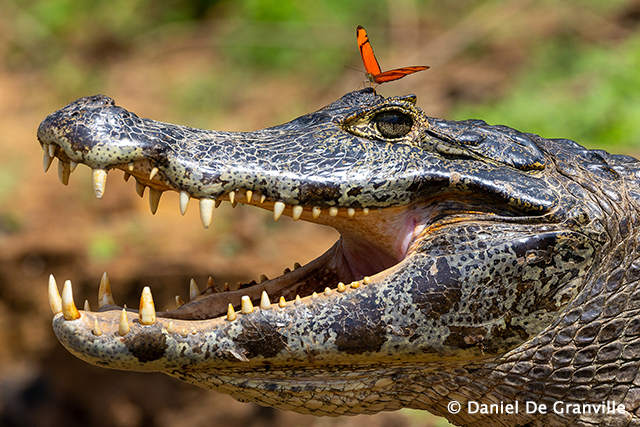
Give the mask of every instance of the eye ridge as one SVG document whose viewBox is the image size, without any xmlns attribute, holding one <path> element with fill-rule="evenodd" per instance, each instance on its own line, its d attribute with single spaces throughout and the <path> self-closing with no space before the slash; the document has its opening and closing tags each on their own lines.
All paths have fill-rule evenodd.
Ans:
<svg viewBox="0 0 640 427">
<path fill-rule="evenodd" d="M 377 129 L 383 137 L 390 139 L 397 139 L 406 136 L 411 130 L 413 126 L 413 118 L 409 115 L 405 113 L 397 111 L 385 111 L 377 114 L 373 119 L 374 122 Z"/>
</svg>

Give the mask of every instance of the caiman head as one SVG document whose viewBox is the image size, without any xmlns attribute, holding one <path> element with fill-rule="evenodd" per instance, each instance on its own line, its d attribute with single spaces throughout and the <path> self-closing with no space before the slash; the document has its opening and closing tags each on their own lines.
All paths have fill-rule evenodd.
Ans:
<svg viewBox="0 0 640 427">
<path fill-rule="evenodd" d="M 163 191 L 178 191 L 183 213 L 190 199 L 197 199 L 204 227 L 211 225 L 213 209 L 221 202 L 241 203 L 271 210 L 276 220 L 283 215 L 336 228 L 341 238 L 320 257 L 277 278 L 245 284 L 237 290 L 192 289 L 192 300 L 173 311 L 156 313 L 149 289 L 143 290 L 139 312 L 115 306 L 105 274 L 101 282 L 98 312 L 77 311 L 68 281 L 60 298 L 54 278 L 49 281 L 54 330 L 61 343 L 77 357 L 99 366 L 136 371 L 160 371 L 189 382 L 269 406 L 319 415 L 370 413 L 407 407 L 426 409 L 460 423 L 495 422 L 496 415 L 447 412 L 448 402 L 541 401 L 569 399 L 552 392 L 554 384 L 571 385 L 571 378 L 552 379 L 551 368 L 593 366 L 594 358 L 574 358 L 579 346 L 589 346 L 609 336 L 619 339 L 632 319 L 631 291 L 623 285 L 637 279 L 639 266 L 634 262 L 638 165 L 635 159 L 587 150 L 572 141 L 548 139 L 476 120 L 455 122 L 427 117 L 416 105 L 416 96 L 384 98 L 369 89 L 350 93 L 322 109 L 279 126 L 247 133 L 207 131 L 140 118 L 101 95 L 79 99 L 47 117 L 37 129 L 46 171 L 56 156 L 63 184 L 79 162 L 92 168 L 95 194 L 102 198 L 108 170 L 117 168 L 134 177 L 139 193 L 148 188 L 153 211 Z M 591 327 L 590 339 L 575 343 L 581 327 Z M 573 400 L 605 399 L 585 392 Z M 615 316 L 623 321 L 618 329 L 606 325 Z M 521 415 L 529 420 L 544 419 L 542 414 Z M 597 386 L 594 376 L 581 384 Z M 516 419 L 506 417 L 503 426 Z"/>
</svg>

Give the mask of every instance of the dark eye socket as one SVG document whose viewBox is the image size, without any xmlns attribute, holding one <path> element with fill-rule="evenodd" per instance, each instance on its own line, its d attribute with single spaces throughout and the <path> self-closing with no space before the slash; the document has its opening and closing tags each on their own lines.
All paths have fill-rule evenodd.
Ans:
<svg viewBox="0 0 640 427">
<path fill-rule="evenodd" d="M 385 111 L 387 112 L 382 112 L 376 115 L 373 120 L 375 123 L 378 130 L 383 137 L 391 139 L 400 138 L 408 134 L 411 130 L 413 126 L 413 120 L 411 116 L 397 111 Z"/>
</svg>

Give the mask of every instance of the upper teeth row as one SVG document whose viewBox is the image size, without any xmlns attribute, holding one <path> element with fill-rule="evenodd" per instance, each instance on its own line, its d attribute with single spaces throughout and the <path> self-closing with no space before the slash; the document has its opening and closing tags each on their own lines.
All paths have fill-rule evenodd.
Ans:
<svg viewBox="0 0 640 427">
<path fill-rule="evenodd" d="M 222 201 L 204 197 L 199 199 L 199 207 L 200 217 L 204 227 L 207 228 L 211 225 L 213 209 L 219 206 Z M 107 173 L 106 169 L 92 169 L 92 184 L 94 192 L 97 198 L 102 198 L 106 189 Z M 63 185 L 68 185 L 70 173 L 76 169 L 77 161 L 65 162 L 59 158 L 58 171 L 59 178 Z M 53 144 L 43 144 L 44 153 L 43 166 L 45 173 L 49 169 L 55 156 L 57 146 Z M 150 187 L 149 200 L 151 212 L 155 215 L 163 191 Z M 185 214 L 191 197 L 187 191 L 181 191 L 179 197 L 180 210 L 183 216 Z M 279 219 L 287 206 L 284 202 L 276 201 L 273 205 L 274 221 Z M 299 220 L 306 208 L 301 205 L 291 206 L 291 215 L 294 221 Z M 245 190 L 244 195 L 246 199 L 243 203 L 257 202 L 252 190 Z M 322 214 L 322 207 L 315 206 L 310 209 L 313 219 L 317 219 Z M 147 186 L 137 180 L 136 185 L 136 192 L 142 197 Z M 227 195 L 231 204 L 235 206 L 238 197 L 235 191 L 230 191 Z M 338 216 L 339 208 L 331 206 L 328 210 L 329 215 L 333 217 Z M 356 215 L 356 208 L 346 208 L 347 217 L 352 218 Z M 150 180 L 157 176 L 159 169 L 154 166 L 149 175 Z M 264 203 L 268 197 L 264 195 L 260 195 L 259 204 Z M 369 208 L 364 208 L 360 210 L 364 216 L 369 214 Z M 133 171 L 133 163 L 129 163 L 128 167 L 129 171 Z M 125 180 L 129 180 L 130 174 L 125 171 Z M 237 191 L 241 194 L 241 188 Z"/>
</svg>

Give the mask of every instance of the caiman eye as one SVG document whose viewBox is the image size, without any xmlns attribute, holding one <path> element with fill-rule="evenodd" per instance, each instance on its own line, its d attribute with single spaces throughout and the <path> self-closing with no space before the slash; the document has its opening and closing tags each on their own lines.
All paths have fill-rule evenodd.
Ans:
<svg viewBox="0 0 640 427">
<path fill-rule="evenodd" d="M 387 111 L 377 114 L 373 119 L 377 129 L 383 137 L 390 139 L 400 138 L 408 134 L 411 130 L 413 126 L 413 120 L 411 116 L 397 111 Z"/>
</svg>

